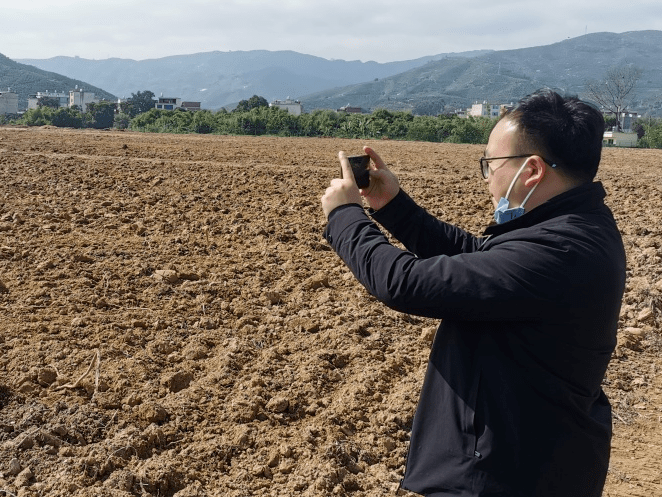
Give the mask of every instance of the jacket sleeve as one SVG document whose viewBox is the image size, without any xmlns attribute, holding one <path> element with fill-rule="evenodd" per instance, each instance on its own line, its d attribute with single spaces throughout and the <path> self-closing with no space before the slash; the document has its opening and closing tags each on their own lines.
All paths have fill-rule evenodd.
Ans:
<svg viewBox="0 0 662 497">
<path fill-rule="evenodd" d="M 451 255 L 437 255 L 423 259 L 390 244 L 384 235 L 357 204 L 340 206 L 330 214 L 325 234 L 327 240 L 357 278 L 371 294 L 391 308 L 411 314 L 436 318 L 472 321 L 494 320 L 505 321 L 558 319 L 558 314 L 580 304 L 570 300 L 573 294 L 567 289 L 576 287 L 583 277 L 572 272 L 590 273 L 595 267 L 584 270 L 581 266 L 592 265 L 590 259 L 575 260 L 579 251 L 571 251 L 561 243 L 547 243 L 539 239 L 516 239 L 505 237 L 497 243 L 491 241 L 489 250 Z M 413 233 L 414 228 L 402 229 Z"/>
<path fill-rule="evenodd" d="M 455 226 L 440 221 L 414 202 L 404 191 L 400 190 L 397 196 L 380 210 L 371 212 L 372 218 L 376 220 L 410 251 L 422 259 L 442 254 L 449 255 L 456 255 L 461 253 L 472 252 L 478 248 L 480 240 L 474 236 Z"/>
</svg>

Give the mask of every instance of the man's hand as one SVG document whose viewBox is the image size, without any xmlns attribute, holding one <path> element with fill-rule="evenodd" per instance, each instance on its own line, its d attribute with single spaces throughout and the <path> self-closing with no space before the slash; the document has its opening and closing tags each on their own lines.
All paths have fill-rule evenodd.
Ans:
<svg viewBox="0 0 662 497">
<path fill-rule="evenodd" d="M 400 189 L 398 178 L 388 168 L 385 163 L 374 150 L 366 146 L 362 148 L 366 154 L 370 155 L 372 160 L 370 174 L 370 183 L 368 187 L 361 190 L 361 194 L 367 201 L 369 206 L 375 210 L 379 210 L 391 201 L 398 193 Z"/>
<path fill-rule="evenodd" d="M 345 153 L 340 150 L 339 155 L 343 179 L 336 178 L 332 180 L 321 199 L 323 210 L 327 218 L 332 211 L 339 206 L 354 203 L 362 205 L 361 195 L 355 181 L 351 167 Z"/>
</svg>

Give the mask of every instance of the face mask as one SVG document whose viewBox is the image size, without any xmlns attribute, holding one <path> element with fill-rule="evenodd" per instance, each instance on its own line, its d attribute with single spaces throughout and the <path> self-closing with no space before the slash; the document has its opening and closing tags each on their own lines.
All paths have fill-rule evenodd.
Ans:
<svg viewBox="0 0 662 497">
<path fill-rule="evenodd" d="M 508 198 L 515 183 L 515 182 L 527 164 L 529 160 L 528 158 L 521 167 L 513 179 L 507 191 L 506 196 L 501 198 L 494 212 L 494 218 L 497 224 L 501 224 L 521 216 L 525 213 L 524 206 L 539 183 L 536 184 L 527 195 L 519 207 L 509 208 L 509 202 Z"/>
</svg>

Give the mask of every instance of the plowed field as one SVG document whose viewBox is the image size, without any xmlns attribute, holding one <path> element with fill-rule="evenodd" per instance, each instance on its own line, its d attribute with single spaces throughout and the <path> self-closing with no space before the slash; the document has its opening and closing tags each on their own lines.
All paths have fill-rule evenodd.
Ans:
<svg viewBox="0 0 662 497">
<path fill-rule="evenodd" d="M 436 322 L 392 312 L 367 294 L 321 238 L 324 222 L 319 200 L 330 179 L 338 174 L 337 150 L 360 154 L 362 142 L 347 140 L 165 135 L 0 126 L 0 488 L 17 496 L 381 496 L 394 495 L 403 471 L 410 427 Z M 662 184 L 660 177 L 662 151 L 606 149 L 600 174 L 625 241 L 628 258 L 628 281 L 619 330 L 619 341 L 604 386 L 614 408 L 614 437 L 606 497 L 662 497 Z M 404 188 L 431 212 L 476 234 L 490 222 L 492 207 L 477 168 L 484 146 L 382 141 L 371 144 L 398 175 Z"/>
</svg>

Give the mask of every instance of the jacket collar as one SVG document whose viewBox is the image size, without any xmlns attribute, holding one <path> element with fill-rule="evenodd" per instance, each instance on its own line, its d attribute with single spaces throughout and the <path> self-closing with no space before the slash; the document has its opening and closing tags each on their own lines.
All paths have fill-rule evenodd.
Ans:
<svg viewBox="0 0 662 497">
<path fill-rule="evenodd" d="M 601 182 L 591 182 L 583 184 L 554 197 L 521 216 L 505 223 L 491 225 L 484 231 L 484 236 L 495 236 L 522 228 L 526 228 L 555 217 L 572 213 L 585 212 L 603 206 L 606 193 Z"/>
</svg>

